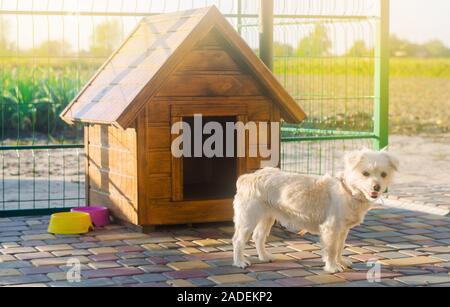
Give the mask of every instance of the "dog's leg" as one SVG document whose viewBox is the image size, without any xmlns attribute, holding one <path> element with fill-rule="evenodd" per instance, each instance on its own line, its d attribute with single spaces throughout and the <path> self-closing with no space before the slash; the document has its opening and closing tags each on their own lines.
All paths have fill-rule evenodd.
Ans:
<svg viewBox="0 0 450 307">
<path fill-rule="evenodd" d="M 342 231 L 340 235 L 339 241 L 338 252 L 338 263 L 347 268 L 350 267 L 351 267 L 352 263 L 351 261 L 344 258 L 342 254 L 345 247 L 345 242 L 348 235 L 349 229 L 345 229 L 347 230 Z"/>
<path fill-rule="evenodd" d="M 253 233 L 253 237 L 260 261 L 269 262 L 273 260 L 274 256 L 268 252 L 265 247 L 265 243 L 268 236 L 273 225 L 275 220 L 271 217 L 268 217 L 261 220 L 257 225 Z"/>
<path fill-rule="evenodd" d="M 234 236 L 233 237 L 233 261 L 234 259 L 233 265 L 241 268 L 245 268 L 251 264 L 245 257 L 243 252 L 246 244 L 248 241 L 253 230 L 255 225 L 254 224 L 252 228 L 250 225 L 245 225 L 238 227 L 236 227 Z"/>
<path fill-rule="evenodd" d="M 339 238 L 338 238 L 340 230 L 332 225 L 326 225 L 321 225 L 321 239 L 323 250 L 323 259 L 325 263 L 324 271 L 331 273 L 342 272 L 344 268 L 338 261 Z"/>
<path fill-rule="evenodd" d="M 261 218 L 258 208 L 261 205 L 257 202 L 250 202 L 244 206 L 239 202 L 235 201 L 234 205 L 235 209 L 235 215 L 234 219 L 235 227 L 235 232 L 232 240 L 233 244 L 233 265 L 237 267 L 245 268 L 251 264 L 245 257 L 243 252 L 246 244 L 250 238 L 253 231 Z"/>
</svg>

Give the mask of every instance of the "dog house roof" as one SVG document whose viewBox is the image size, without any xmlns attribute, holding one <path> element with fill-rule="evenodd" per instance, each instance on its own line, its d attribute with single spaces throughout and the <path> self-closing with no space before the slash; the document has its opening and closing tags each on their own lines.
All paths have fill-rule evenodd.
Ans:
<svg viewBox="0 0 450 307">
<path fill-rule="evenodd" d="M 193 48 L 195 44 L 213 29 L 218 30 L 231 48 L 250 69 L 273 100 L 280 105 L 283 118 L 290 122 L 299 122 L 305 118 L 305 114 L 301 108 L 276 79 L 275 77 L 221 14 L 216 6 L 205 8 L 152 16 L 143 18 L 129 36 L 101 67 L 61 114 L 62 119 L 69 123 L 78 122 L 110 124 L 126 128 L 132 123 L 143 106 L 157 91 L 175 69 L 187 52 Z"/>
</svg>

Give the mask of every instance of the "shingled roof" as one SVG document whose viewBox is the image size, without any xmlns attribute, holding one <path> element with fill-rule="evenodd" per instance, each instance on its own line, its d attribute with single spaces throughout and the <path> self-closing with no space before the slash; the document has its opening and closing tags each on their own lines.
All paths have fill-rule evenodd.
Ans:
<svg viewBox="0 0 450 307">
<path fill-rule="evenodd" d="M 290 122 L 299 122 L 305 118 L 304 112 L 273 75 L 223 16 L 216 7 L 205 8 L 152 16 L 143 18 L 129 36 L 101 67 L 61 114 L 62 119 L 69 123 L 78 122 L 110 124 L 125 128 L 130 125 L 146 102 L 153 96 L 182 60 L 186 53 L 194 47 L 197 42 L 214 29 L 220 32 L 230 46 L 250 69 L 255 77 L 267 91 L 274 101 L 280 105 L 283 118 Z"/>
</svg>

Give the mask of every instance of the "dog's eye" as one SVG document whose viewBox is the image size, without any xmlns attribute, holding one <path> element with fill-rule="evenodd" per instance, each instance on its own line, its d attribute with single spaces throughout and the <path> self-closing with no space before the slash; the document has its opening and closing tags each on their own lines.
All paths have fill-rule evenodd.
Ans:
<svg viewBox="0 0 450 307">
<path fill-rule="evenodd" d="M 382 179 L 383 178 L 387 177 L 387 173 L 386 172 L 382 172 L 381 175 Z"/>
<path fill-rule="evenodd" d="M 370 173 L 366 171 L 365 172 L 364 170 L 363 175 L 366 177 L 370 176 Z"/>
</svg>

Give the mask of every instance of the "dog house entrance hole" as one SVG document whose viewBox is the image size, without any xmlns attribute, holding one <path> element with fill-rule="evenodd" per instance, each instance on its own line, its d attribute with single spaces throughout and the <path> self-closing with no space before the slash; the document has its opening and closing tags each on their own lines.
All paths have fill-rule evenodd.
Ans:
<svg viewBox="0 0 450 307">
<path fill-rule="evenodd" d="M 183 121 L 189 124 L 191 131 L 191 137 L 192 157 L 183 157 L 183 196 L 184 200 L 193 200 L 216 199 L 230 198 L 234 196 L 236 190 L 235 185 L 237 173 L 236 142 L 236 132 L 234 129 L 234 152 L 233 157 L 226 157 L 226 143 L 227 138 L 226 131 L 226 122 L 236 123 L 236 117 L 232 116 L 209 116 L 207 117 L 202 117 L 202 130 L 207 123 L 213 121 L 221 125 L 223 134 L 223 157 L 205 157 L 203 150 L 201 157 L 193 157 L 194 143 L 194 117 L 184 117 Z M 202 149 L 205 142 L 212 134 L 202 134 Z"/>
</svg>

